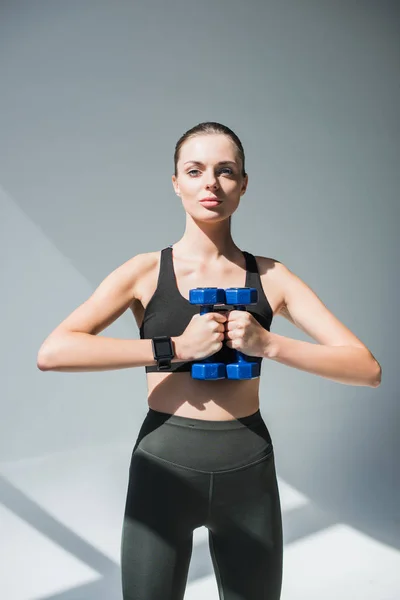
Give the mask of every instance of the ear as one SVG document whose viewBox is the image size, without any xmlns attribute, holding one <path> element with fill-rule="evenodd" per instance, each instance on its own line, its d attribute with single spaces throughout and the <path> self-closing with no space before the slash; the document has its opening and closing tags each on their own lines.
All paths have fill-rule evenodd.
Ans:
<svg viewBox="0 0 400 600">
<path fill-rule="evenodd" d="M 242 197 L 246 191 L 248 184 L 248 176 L 246 173 L 246 175 L 243 179 L 242 187 L 241 190 L 240 194 Z"/>
<path fill-rule="evenodd" d="M 177 178 L 175 175 L 172 175 L 172 182 L 176 195 L 180 196 L 180 190 Z"/>
</svg>

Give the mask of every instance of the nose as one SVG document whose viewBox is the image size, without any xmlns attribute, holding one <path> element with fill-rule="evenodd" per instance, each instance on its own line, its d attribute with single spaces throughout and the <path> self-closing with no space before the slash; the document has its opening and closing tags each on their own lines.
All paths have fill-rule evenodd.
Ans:
<svg viewBox="0 0 400 600">
<path fill-rule="evenodd" d="M 209 173 L 207 178 L 206 189 L 216 189 L 218 186 L 218 181 L 214 173 Z"/>
</svg>

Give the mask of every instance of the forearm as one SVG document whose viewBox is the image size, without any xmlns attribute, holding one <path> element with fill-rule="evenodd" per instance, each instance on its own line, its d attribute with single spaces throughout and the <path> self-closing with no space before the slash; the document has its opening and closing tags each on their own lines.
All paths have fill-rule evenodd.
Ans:
<svg viewBox="0 0 400 600">
<path fill-rule="evenodd" d="M 153 357 L 152 344 L 150 339 L 118 339 L 78 332 L 69 332 L 51 339 L 43 345 L 39 352 L 37 362 L 38 368 L 44 371 L 48 370 L 65 372 L 98 371 L 112 370 L 155 365 L 156 361 Z M 171 362 L 176 362 L 180 358 L 178 354 Z M 174 348 L 176 338 L 172 338 Z"/>
<path fill-rule="evenodd" d="M 352 385 L 376 387 L 380 384 L 381 369 L 379 364 L 368 350 L 361 347 L 347 346 L 329 346 L 297 340 L 269 332 L 264 357 L 301 370 L 345 384 Z"/>
</svg>

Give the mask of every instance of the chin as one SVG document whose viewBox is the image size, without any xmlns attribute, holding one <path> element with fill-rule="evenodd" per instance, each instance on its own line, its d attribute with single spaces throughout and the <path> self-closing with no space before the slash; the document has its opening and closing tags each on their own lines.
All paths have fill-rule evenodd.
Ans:
<svg viewBox="0 0 400 600">
<path fill-rule="evenodd" d="M 206 223 L 209 222 L 217 223 L 215 222 L 222 222 L 228 220 L 231 215 L 225 215 L 219 214 L 216 212 L 211 212 L 207 215 L 203 215 L 199 216 L 191 215 L 194 221 Z"/>
</svg>

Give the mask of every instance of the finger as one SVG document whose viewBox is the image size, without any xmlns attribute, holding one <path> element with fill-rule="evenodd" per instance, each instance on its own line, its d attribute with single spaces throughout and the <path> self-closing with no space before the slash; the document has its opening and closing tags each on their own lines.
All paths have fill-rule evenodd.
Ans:
<svg viewBox="0 0 400 600">
<path fill-rule="evenodd" d="M 241 336 L 236 333 L 238 332 L 232 331 L 228 331 L 226 332 L 225 333 L 226 337 L 231 340 L 235 339 Z"/>
<path fill-rule="evenodd" d="M 212 317 L 214 318 L 221 323 L 225 323 L 227 320 L 227 318 L 225 314 L 217 312 L 213 312 L 215 313 L 208 313 L 214 316 Z"/>
<path fill-rule="evenodd" d="M 229 320 L 232 321 L 237 320 L 237 319 L 242 317 L 244 311 L 231 310 L 229 313 Z"/>
<path fill-rule="evenodd" d="M 202 315 L 206 320 L 208 320 L 214 322 L 222 322 L 222 321 L 218 313 L 211 312 L 207 312 Z"/>
</svg>

